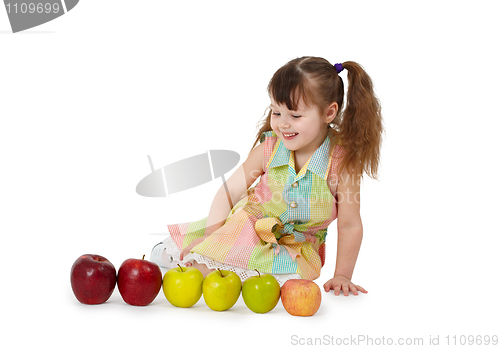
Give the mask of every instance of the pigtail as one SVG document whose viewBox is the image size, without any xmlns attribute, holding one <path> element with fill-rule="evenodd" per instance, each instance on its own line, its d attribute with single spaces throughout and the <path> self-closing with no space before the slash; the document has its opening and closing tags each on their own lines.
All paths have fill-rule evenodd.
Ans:
<svg viewBox="0 0 500 349">
<path fill-rule="evenodd" d="M 348 89 L 346 97 L 346 104 L 339 125 L 339 132 L 342 142 L 342 146 L 346 152 L 345 156 L 341 164 L 341 169 L 347 167 L 350 172 L 361 177 L 366 173 L 374 179 L 377 179 L 377 174 L 380 157 L 381 138 L 383 130 L 380 104 L 374 93 L 372 81 L 368 75 L 360 65 L 352 61 L 348 61 L 342 64 L 343 68 L 348 71 Z"/>
</svg>

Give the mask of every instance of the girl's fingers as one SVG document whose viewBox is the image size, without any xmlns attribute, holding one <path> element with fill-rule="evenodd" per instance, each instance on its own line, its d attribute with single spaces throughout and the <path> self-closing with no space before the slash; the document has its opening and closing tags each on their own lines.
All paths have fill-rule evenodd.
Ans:
<svg viewBox="0 0 500 349">
<path fill-rule="evenodd" d="M 187 248 L 186 248 L 182 250 L 180 254 L 180 260 L 182 261 L 185 255 L 188 253 Z"/>
<path fill-rule="evenodd" d="M 340 294 L 341 286 L 339 285 L 335 285 L 334 288 L 334 293 L 335 295 L 339 295 Z"/>
<path fill-rule="evenodd" d="M 180 260 L 182 261 L 184 257 L 185 256 L 189 253 L 192 247 L 190 246 L 192 245 L 190 245 L 185 248 L 181 250 L 180 256 Z"/>
<path fill-rule="evenodd" d="M 369 292 L 367 291 L 362 287 L 358 285 L 356 285 L 357 289 L 362 292 L 365 293 Z"/>
<path fill-rule="evenodd" d="M 350 285 L 350 289 L 354 296 L 355 294 L 357 297 L 358 293 L 358 290 L 356 285 L 352 284 Z"/>
<path fill-rule="evenodd" d="M 354 294 L 352 295 L 358 295 L 358 291 L 364 293 L 369 293 L 364 288 L 358 285 L 352 284 L 354 283 L 344 284 L 335 284 L 331 282 L 331 280 L 327 281 L 323 286 L 326 292 L 333 290 L 335 295 L 339 296 L 342 291 L 344 295 L 344 296 L 348 296 L 350 291 Z"/>
</svg>

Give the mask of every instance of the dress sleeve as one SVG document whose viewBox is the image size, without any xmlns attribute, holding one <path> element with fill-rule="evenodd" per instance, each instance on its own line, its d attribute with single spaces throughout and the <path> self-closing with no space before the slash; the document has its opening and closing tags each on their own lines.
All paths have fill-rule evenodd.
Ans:
<svg viewBox="0 0 500 349">
<path fill-rule="evenodd" d="M 261 134 L 260 143 L 265 143 L 264 147 L 263 166 L 265 168 L 266 168 L 273 151 L 274 147 L 275 146 L 278 139 L 277 135 L 272 131 L 268 131 Z"/>
</svg>

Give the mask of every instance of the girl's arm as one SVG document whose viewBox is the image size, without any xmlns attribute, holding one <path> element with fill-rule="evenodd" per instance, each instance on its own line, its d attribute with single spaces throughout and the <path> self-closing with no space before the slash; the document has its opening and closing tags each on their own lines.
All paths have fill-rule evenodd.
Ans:
<svg viewBox="0 0 500 349">
<path fill-rule="evenodd" d="M 256 179 L 264 173 L 263 164 L 264 142 L 251 151 L 247 159 L 229 178 L 226 182 L 230 196 L 233 205 L 239 201 L 241 197 L 255 181 Z M 215 196 L 210 209 L 207 221 L 207 228 L 205 231 L 205 237 L 209 235 L 214 231 L 220 228 L 225 222 L 232 208 L 229 203 L 228 196 L 223 184 L 219 189 Z"/>
<path fill-rule="evenodd" d="M 239 202 L 241 197 L 260 175 L 264 173 L 263 163 L 264 149 L 264 144 L 263 142 L 251 151 L 247 159 L 229 178 L 226 182 L 232 204 Z M 203 237 L 196 239 L 189 245 L 181 251 L 180 258 L 181 259 L 190 252 L 192 248 L 203 241 L 207 237 L 224 224 L 232 208 L 230 204 L 228 198 L 224 185 L 222 185 L 217 192 L 212 202 L 207 220 L 205 233 Z"/>
<path fill-rule="evenodd" d="M 325 291 L 328 292 L 333 288 L 335 295 L 339 295 L 342 289 L 346 297 L 351 290 L 355 296 L 359 292 L 368 293 L 365 289 L 352 283 L 351 280 L 363 236 L 363 229 L 360 214 L 360 187 L 359 178 L 344 171 L 338 185 L 337 193 L 338 197 L 338 216 L 337 221 L 338 233 L 337 254 L 336 267 L 334 277 L 324 284 Z"/>
</svg>

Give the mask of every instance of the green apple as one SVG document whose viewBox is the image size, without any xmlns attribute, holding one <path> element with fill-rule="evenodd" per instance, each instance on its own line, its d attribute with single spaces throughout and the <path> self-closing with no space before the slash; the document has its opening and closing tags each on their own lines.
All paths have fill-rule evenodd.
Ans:
<svg viewBox="0 0 500 349">
<path fill-rule="evenodd" d="M 203 274 L 197 269 L 193 267 L 181 267 L 179 264 L 179 267 L 168 270 L 165 274 L 163 280 L 163 291 L 167 300 L 176 307 L 187 308 L 191 307 L 197 303 L 201 297 L 202 293 L 202 286 L 204 279 Z"/>
<path fill-rule="evenodd" d="M 245 280 L 242 287 L 242 297 L 247 307 L 255 313 L 266 313 L 274 309 L 278 302 L 280 297 L 280 286 L 276 278 L 269 274 L 262 275 L 257 271 L 260 275 L 250 277 Z"/>
<path fill-rule="evenodd" d="M 215 311 L 222 311 L 230 309 L 237 301 L 241 292 L 242 285 L 241 280 L 237 274 L 231 271 L 218 269 L 218 270 L 213 271 L 206 276 L 202 287 L 203 291 L 203 295 L 205 302 L 209 308 Z"/>
</svg>

